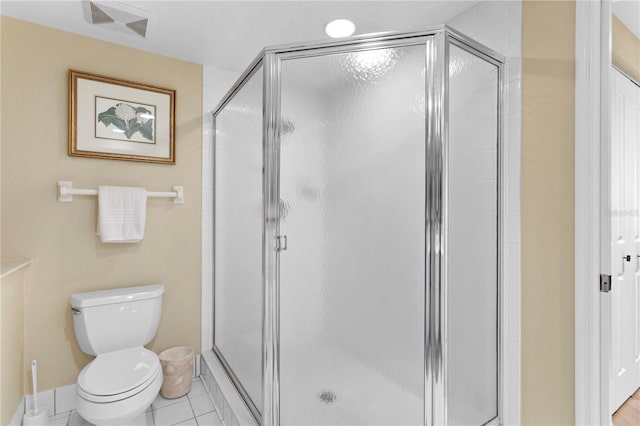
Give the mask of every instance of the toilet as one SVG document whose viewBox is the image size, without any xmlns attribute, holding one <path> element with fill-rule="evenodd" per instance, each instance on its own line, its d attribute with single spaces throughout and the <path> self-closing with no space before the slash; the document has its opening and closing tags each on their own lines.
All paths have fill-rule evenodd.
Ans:
<svg viewBox="0 0 640 426">
<path fill-rule="evenodd" d="M 164 284 L 150 285 L 72 294 L 70 300 L 76 339 L 83 352 L 97 356 L 79 374 L 76 388 L 77 396 L 77 411 L 86 420 L 97 425 L 125 425 L 143 414 L 158 395 L 163 379 L 161 364 L 157 355 L 143 346 L 152 340 L 156 334 L 161 315 Z"/>
</svg>

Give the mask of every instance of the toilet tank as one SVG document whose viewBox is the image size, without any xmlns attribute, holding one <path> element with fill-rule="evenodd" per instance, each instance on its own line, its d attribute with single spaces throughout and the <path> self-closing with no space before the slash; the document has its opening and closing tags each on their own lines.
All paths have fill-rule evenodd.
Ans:
<svg viewBox="0 0 640 426">
<path fill-rule="evenodd" d="M 165 290 L 163 284 L 141 286 L 106 290 L 72 294 L 70 298 L 75 335 L 82 351 L 88 354 L 93 355 L 141 346 L 152 340 L 156 334 L 161 315 L 162 299 Z"/>
</svg>

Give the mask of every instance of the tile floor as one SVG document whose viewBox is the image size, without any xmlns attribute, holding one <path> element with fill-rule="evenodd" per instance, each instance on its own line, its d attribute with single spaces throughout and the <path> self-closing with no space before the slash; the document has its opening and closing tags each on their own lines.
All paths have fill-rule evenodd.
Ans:
<svg viewBox="0 0 640 426">
<path fill-rule="evenodd" d="M 194 379 L 191 390 L 187 395 L 176 399 L 164 399 L 159 395 L 144 415 L 134 421 L 131 426 L 165 426 L 178 425 L 201 426 L 213 426 L 224 425 L 221 421 L 210 396 L 200 379 Z M 91 424 L 81 417 L 75 409 L 50 417 L 49 421 L 50 426 L 90 426 Z"/>
</svg>

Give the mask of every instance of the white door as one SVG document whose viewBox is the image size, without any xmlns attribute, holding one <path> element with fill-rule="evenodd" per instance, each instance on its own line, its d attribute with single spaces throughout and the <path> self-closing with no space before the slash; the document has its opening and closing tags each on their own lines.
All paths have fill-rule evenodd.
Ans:
<svg viewBox="0 0 640 426">
<path fill-rule="evenodd" d="M 638 204 L 640 185 L 638 166 L 640 162 L 640 132 L 638 128 L 640 124 L 640 89 L 620 72 L 616 71 L 613 73 L 612 96 L 612 144 L 611 148 L 612 182 L 611 202 L 612 214 L 611 242 L 612 302 L 611 357 L 612 405 L 612 411 L 617 410 L 640 386 L 640 231 L 638 209 Z"/>
</svg>

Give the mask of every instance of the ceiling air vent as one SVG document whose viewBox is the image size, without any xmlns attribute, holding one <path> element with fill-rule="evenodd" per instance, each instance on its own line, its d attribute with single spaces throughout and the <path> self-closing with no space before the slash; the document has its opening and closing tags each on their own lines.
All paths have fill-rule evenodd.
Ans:
<svg viewBox="0 0 640 426">
<path fill-rule="evenodd" d="M 107 2 L 103 1 L 83 1 L 85 17 L 89 23 L 93 24 L 116 31 L 131 34 L 136 34 L 142 37 L 146 36 L 148 20 L 150 15 L 149 11 L 144 10 L 121 2 L 111 1 Z"/>
</svg>

